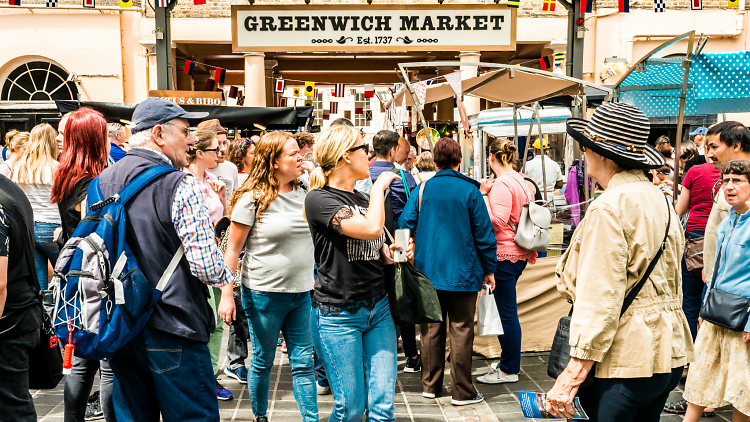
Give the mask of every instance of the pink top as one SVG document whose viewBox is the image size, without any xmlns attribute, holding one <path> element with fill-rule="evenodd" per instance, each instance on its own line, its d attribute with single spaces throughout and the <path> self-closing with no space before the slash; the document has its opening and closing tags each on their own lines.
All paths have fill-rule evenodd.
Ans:
<svg viewBox="0 0 750 422">
<path fill-rule="evenodd" d="M 517 225 L 519 221 L 523 205 L 528 202 L 528 197 L 524 189 L 529 189 L 525 181 L 518 173 L 514 172 L 500 177 L 494 182 L 489 195 L 489 200 L 491 208 L 491 216 L 497 244 L 497 259 L 515 262 L 519 260 L 527 260 L 531 264 L 536 263 L 537 252 L 524 249 L 518 246 L 514 241 L 515 232 L 508 223 L 508 218 Z M 514 177 L 518 182 L 510 180 Z"/>
<path fill-rule="evenodd" d="M 224 216 L 224 207 L 218 194 L 214 191 L 209 182 L 218 180 L 216 176 L 211 175 L 210 173 L 206 172 L 204 182 L 202 183 L 202 187 L 204 198 L 204 202 L 207 207 L 211 224 L 214 225 Z M 186 170 L 184 171 L 188 172 L 190 171 Z"/>
</svg>

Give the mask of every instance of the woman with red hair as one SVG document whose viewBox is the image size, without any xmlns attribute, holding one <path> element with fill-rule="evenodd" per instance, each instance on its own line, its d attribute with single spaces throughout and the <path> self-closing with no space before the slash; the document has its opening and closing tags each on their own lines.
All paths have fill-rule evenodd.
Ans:
<svg viewBox="0 0 750 422">
<path fill-rule="evenodd" d="M 87 211 L 86 198 L 89 183 L 101 173 L 107 165 L 108 150 L 107 123 L 101 113 L 89 108 L 82 108 L 70 114 L 64 128 L 64 142 L 65 148 L 61 154 L 52 189 L 51 202 L 58 204 L 62 225 L 61 242 L 67 242 Z M 89 411 L 101 415 L 102 411 L 107 422 L 115 422 L 112 400 L 113 381 L 112 372 L 106 360 L 99 361 L 90 361 L 75 357 L 71 374 L 66 377 L 64 388 L 64 407 L 65 422 L 83 422 L 86 416 L 95 416 L 86 414 L 89 395 L 97 371 L 101 366 L 102 378 L 100 388 L 101 410 L 94 404 Z"/>
</svg>

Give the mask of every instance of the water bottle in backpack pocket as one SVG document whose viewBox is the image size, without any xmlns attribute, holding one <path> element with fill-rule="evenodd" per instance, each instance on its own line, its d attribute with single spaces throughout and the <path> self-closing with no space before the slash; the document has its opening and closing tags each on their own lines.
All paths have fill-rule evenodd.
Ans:
<svg viewBox="0 0 750 422">
<path fill-rule="evenodd" d="M 161 294 L 183 256 L 183 247 L 178 249 L 156 287 L 152 286 L 139 269 L 130 247 L 125 240 L 126 220 L 125 205 L 133 196 L 158 177 L 176 169 L 166 166 L 155 166 L 146 170 L 111 198 L 102 198 L 98 177 L 91 182 L 87 191 L 90 209 L 61 251 L 55 267 L 54 278 L 58 285 L 53 320 L 53 325 L 58 338 L 67 343 L 69 336 L 68 321 L 72 327 L 72 340 L 75 346 L 75 355 L 88 360 L 98 360 L 108 357 L 124 346 L 138 334 L 148 321 Z"/>
</svg>

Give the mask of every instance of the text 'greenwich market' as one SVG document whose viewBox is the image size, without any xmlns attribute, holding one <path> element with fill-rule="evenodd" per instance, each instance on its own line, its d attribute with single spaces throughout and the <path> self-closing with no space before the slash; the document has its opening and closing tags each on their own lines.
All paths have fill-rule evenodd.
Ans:
<svg viewBox="0 0 750 422">
<path fill-rule="evenodd" d="M 393 16 L 355 16 L 247 16 L 244 21 L 245 30 L 253 32 L 258 31 L 325 31 L 329 28 L 335 31 L 392 31 L 391 27 Z M 416 31 L 420 30 L 443 31 L 501 30 L 505 15 L 476 15 L 436 16 L 434 22 L 432 16 L 413 16 L 400 16 L 400 22 L 396 21 L 400 31 Z"/>
</svg>

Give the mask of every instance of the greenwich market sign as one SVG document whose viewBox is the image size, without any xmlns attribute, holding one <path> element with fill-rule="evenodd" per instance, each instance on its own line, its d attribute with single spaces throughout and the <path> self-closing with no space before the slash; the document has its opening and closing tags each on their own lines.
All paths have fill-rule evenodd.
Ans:
<svg viewBox="0 0 750 422">
<path fill-rule="evenodd" d="M 515 50 L 516 36 L 516 10 L 503 5 L 423 5 L 362 5 L 297 6 L 289 5 L 270 6 L 232 5 L 233 52 L 272 52 L 349 51 L 502 51 Z"/>
</svg>

